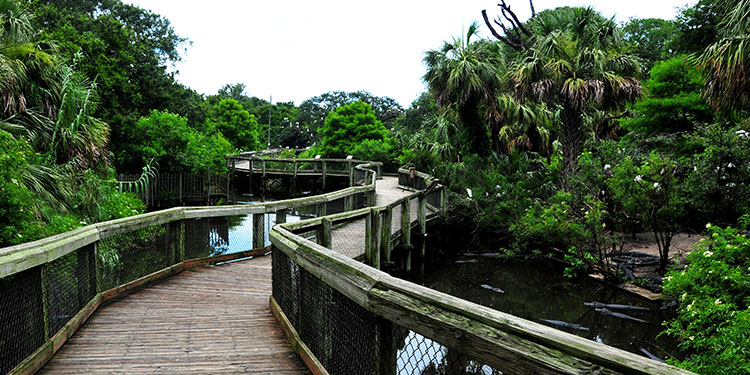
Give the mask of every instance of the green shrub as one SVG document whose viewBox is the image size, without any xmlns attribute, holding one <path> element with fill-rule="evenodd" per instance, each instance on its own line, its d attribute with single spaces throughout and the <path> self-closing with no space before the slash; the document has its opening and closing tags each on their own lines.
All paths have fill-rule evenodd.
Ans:
<svg viewBox="0 0 750 375">
<path fill-rule="evenodd" d="M 740 221 L 740 229 L 729 227 L 708 226 L 709 237 L 701 241 L 687 257 L 688 266 L 684 269 L 670 271 L 664 281 L 664 292 L 680 301 L 677 317 L 666 324 L 665 332 L 678 338 L 682 347 L 692 354 L 687 360 L 674 363 L 682 367 L 703 374 L 735 375 L 750 374 L 750 239 L 747 234 L 750 224 L 750 216 L 746 215 Z"/>
<path fill-rule="evenodd" d="M 31 151 L 25 141 L 15 139 L 8 133 L 0 129 L 0 247 L 27 241 L 28 233 L 28 228 L 35 219 L 33 214 L 34 194 L 25 186 L 22 171 L 27 168 L 26 160 Z"/>
</svg>

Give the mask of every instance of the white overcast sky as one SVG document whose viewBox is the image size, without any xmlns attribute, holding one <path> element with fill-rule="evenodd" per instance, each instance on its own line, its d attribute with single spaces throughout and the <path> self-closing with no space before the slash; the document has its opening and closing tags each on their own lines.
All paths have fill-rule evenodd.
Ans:
<svg viewBox="0 0 750 375">
<path fill-rule="evenodd" d="M 497 8 L 497 1 L 463 0 L 398 0 L 363 1 L 255 0 L 214 0 L 210 2 L 190 0 L 125 0 L 168 18 L 178 35 L 188 38 L 192 42 L 177 67 L 179 81 L 203 94 L 215 94 L 220 87 L 229 83 L 245 83 L 247 95 L 268 99 L 272 94 L 274 102 L 293 101 L 298 105 L 305 99 L 333 90 L 353 91 L 364 90 L 378 96 L 391 96 L 406 108 L 425 88 L 421 79 L 425 70 L 422 61 L 425 51 L 439 48 L 443 41 L 459 35 L 475 20 L 481 23 L 481 36 L 491 35 L 482 21 L 481 10 L 486 8 L 491 15 Z M 536 11 L 565 5 L 576 6 L 591 5 L 604 15 L 621 22 L 633 17 L 674 19 L 678 7 L 694 4 L 696 0 L 534 0 Z M 506 0 L 524 21 L 530 14 L 527 0 Z"/>
</svg>

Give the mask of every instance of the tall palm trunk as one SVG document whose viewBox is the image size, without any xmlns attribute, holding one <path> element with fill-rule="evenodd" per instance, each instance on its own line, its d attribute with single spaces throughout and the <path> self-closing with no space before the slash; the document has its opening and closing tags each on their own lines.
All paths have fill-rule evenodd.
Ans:
<svg viewBox="0 0 750 375">
<path fill-rule="evenodd" d="M 569 179 L 577 173 L 577 164 L 578 156 L 583 152 L 584 144 L 584 133 L 582 127 L 583 121 L 582 114 L 566 104 L 563 110 L 563 122 L 561 138 L 561 142 L 563 150 L 563 155 L 562 182 L 564 190 L 569 190 Z"/>
<path fill-rule="evenodd" d="M 482 118 L 479 113 L 478 109 L 480 102 L 478 95 L 471 95 L 459 109 L 459 114 L 461 121 L 467 130 L 470 140 L 470 152 L 483 156 L 488 155 L 490 150 L 489 145 L 486 128 Z"/>
</svg>

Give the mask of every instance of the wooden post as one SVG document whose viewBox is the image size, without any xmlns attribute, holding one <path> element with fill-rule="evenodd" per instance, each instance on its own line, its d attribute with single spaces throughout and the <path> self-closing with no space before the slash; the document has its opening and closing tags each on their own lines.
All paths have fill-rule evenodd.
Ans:
<svg viewBox="0 0 750 375">
<path fill-rule="evenodd" d="M 253 162 L 252 160 L 249 160 L 249 166 L 248 183 L 249 185 L 248 190 L 248 194 L 252 195 L 253 193 L 253 170 L 252 166 Z"/>
<path fill-rule="evenodd" d="M 265 213 L 259 213 L 257 214 L 253 214 L 252 218 L 253 226 L 253 249 L 261 248 L 265 246 Z"/>
<path fill-rule="evenodd" d="M 185 220 L 180 220 L 178 226 L 177 240 L 177 244 L 175 258 L 176 264 L 185 260 Z"/>
<path fill-rule="evenodd" d="M 179 173 L 179 204 L 182 205 L 184 204 L 183 197 L 183 173 Z M 227 180 L 227 184 L 229 183 Z"/>
<path fill-rule="evenodd" d="M 262 160 L 262 175 L 265 179 L 266 175 L 266 160 Z"/>
<path fill-rule="evenodd" d="M 411 245 L 411 218 L 410 214 L 411 210 L 411 203 L 410 199 L 406 199 L 401 205 L 401 225 L 402 243 L 405 245 Z"/>
<path fill-rule="evenodd" d="M 288 209 L 282 209 L 277 211 L 276 210 L 275 219 L 275 224 L 279 224 L 286 223 L 286 217 L 288 213 Z"/>
<path fill-rule="evenodd" d="M 427 233 L 426 222 L 426 202 L 424 194 L 420 194 L 418 198 L 418 213 L 417 217 L 418 223 L 419 243 L 420 259 L 422 259 L 422 263 L 424 263 L 424 259 L 426 252 L 426 237 Z"/>
<path fill-rule="evenodd" d="M 418 215 L 419 229 L 419 233 L 424 236 L 427 232 L 426 223 L 426 200 L 424 194 L 420 194 L 418 198 Z"/>
<path fill-rule="evenodd" d="M 353 164 L 351 160 L 349 161 L 348 162 L 349 180 L 349 187 L 354 186 L 354 173 Z"/>
<path fill-rule="evenodd" d="M 344 197 L 344 212 L 346 212 L 354 210 L 354 196 L 351 195 L 349 196 Z"/>
<path fill-rule="evenodd" d="M 391 240 L 392 228 L 392 206 L 387 206 L 384 211 L 384 214 L 382 215 L 381 244 L 381 249 L 383 253 L 385 258 L 385 262 L 389 263 L 391 260 L 391 256 L 392 244 Z"/>
<path fill-rule="evenodd" d="M 319 229 L 318 240 L 320 245 L 326 248 L 331 248 L 332 244 L 332 220 L 325 218 L 321 221 L 321 225 Z"/>
<path fill-rule="evenodd" d="M 39 267 L 41 283 L 41 298 L 42 310 L 44 325 L 44 333 L 45 339 L 49 339 L 51 337 L 49 317 L 49 313 L 47 293 L 47 277 L 46 273 L 47 263 Z"/>
<path fill-rule="evenodd" d="M 380 258 L 380 245 L 382 221 L 382 211 L 372 210 L 372 218 L 371 223 L 372 227 L 371 232 L 371 238 L 372 242 L 371 247 L 372 262 L 371 266 L 377 269 L 381 269 Z"/>
<path fill-rule="evenodd" d="M 445 187 L 442 187 L 440 191 L 440 214 L 444 216 L 447 212 L 447 191 Z"/>
<path fill-rule="evenodd" d="M 323 160 L 322 163 L 322 189 L 325 189 L 326 183 L 327 168 L 327 164 L 325 160 Z"/>
<path fill-rule="evenodd" d="M 394 375 L 398 372 L 397 359 L 397 355 L 398 347 L 395 345 L 394 340 L 393 323 L 386 319 L 378 317 L 376 320 L 376 345 L 376 373 L 383 375 Z"/>
<path fill-rule="evenodd" d="M 373 266 L 373 213 L 371 209 L 370 212 L 366 215 L 365 220 L 365 254 L 366 264 Z"/>
<path fill-rule="evenodd" d="M 321 217 L 326 216 L 327 208 L 327 203 L 323 202 L 324 203 L 318 203 L 316 206 L 316 211 L 317 217 Z"/>
<path fill-rule="evenodd" d="M 232 165 L 230 177 L 230 181 L 229 185 L 231 186 L 232 202 L 234 205 L 236 202 L 236 188 L 235 184 L 236 170 L 234 159 L 230 159 L 232 160 Z M 227 193 L 229 194 L 229 190 Z M 229 196 L 228 194 L 227 199 Z M 209 188 L 210 190 L 210 185 Z"/>
</svg>

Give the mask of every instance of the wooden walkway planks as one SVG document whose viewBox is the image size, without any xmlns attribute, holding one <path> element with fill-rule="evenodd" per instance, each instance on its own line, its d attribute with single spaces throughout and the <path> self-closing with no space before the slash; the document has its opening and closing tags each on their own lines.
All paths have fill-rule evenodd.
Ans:
<svg viewBox="0 0 750 375">
<path fill-rule="evenodd" d="M 336 228 L 332 232 L 332 250 L 353 258 L 363 255 L 365 250 L 365 219 L 360 219 Z M 385 206 L 414 192 L 398 188 L 398 177 L 385 176 L 381 179 L 376 181 L 376 206 Z M 400 230 L 401 216 L 400 208 L 395 208 L 392 213 L 393 217 L 392 223 L 392 234 Z M 417 199 L 412 199 L 410 214 L 412 222 L 417 220 Z"/>
<path fill-rule="evenodd" d="M 269 298 L 271 291 L 271 256 L 265 256 L 224 265 L 187 271 L 99 309 L 45 366 L 38 374 L 66 374 L 81 373 L 104 374 L 161 373 L 190 374 L 309 374 L 287 342 L 270 311 Z"/>
</svg>

